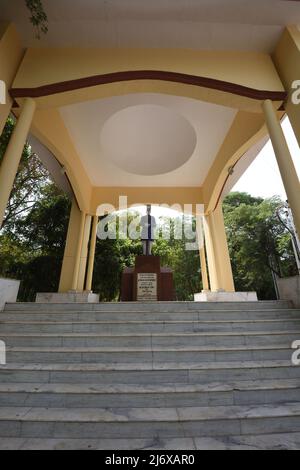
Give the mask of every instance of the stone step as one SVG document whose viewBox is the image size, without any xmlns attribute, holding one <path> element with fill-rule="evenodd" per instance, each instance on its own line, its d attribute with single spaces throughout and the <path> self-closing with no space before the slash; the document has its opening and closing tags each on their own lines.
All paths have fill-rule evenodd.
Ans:
<svg viewBox="0 0 300 470">
<path fill-rule="evenodd" d="M 246 310 L 242 311 L 236 310 L 209 310 L 176 312 L 158 312 L 128 311 L 124 312 L 116 311 L 100 311 L 96 312 L 90 311 L 78 311 L 74 310 L 57 312 L 53 311 L 50 312 L 46 310 L 42 312 L 38 311 L 8 311 L 0 313 L 0 321 L 35 322 L 39 321 L 62 322 L 93 322 L 97 321 L 110 322 L 127 322 L 132 321 L 145 322 L 168 321 L 239 321 L 248 320 L 252 321 L 261 320 L 280 320 L 284 322 L 286 319 L 290 319 L 300 320 L 300 309 L 272 309 Z"/>
<path fill-rule="evenodd" d="M 241 310 L 274 309 L 291 308 L 292 304 L 288 301 L 270 301 L 248 302 L 192 302 L 119 302 L 111 302 L 74 304 L 56 303 L 39 303 L 31 302 L 23 303 L 19 302 L 15 303 L 7 303 L 5 307 L 5 311 L 60 311 L 107 311 L 130 312 L 134 311 L 157 312 L 175 312 L 177 311 L 182 313 L 186 311 L 216 310 L 220 309 L 225 310 Z"/>
<path fill-rule="evenodd" d="M 160 450 L 164 449 L 171 450 L 196 450 L 195 442 L 193 438 L 186 438 L 164 439 L 160 437 L 156 437 L 147 439 L 133 439 L 129 438 L 117 439 L 107 438 L 94 439 L 74 438 L 74 439 L 32 438 L 5 438 L 1 437 L 0 442 L 0 450 L 111 450 L 115 451 L 126 450 Z"/>
<path fill-rule="evenodd" d="M 296 330 L 276 331 L 244 331 L 240 332 L 212 332 L 178 333 L 157 333 L 121 334 L 117 335 L 111 334 L 77 333 L 66 333 L 62 334 L 48 333 L 1 333 L 0 338 L 5 342 L 7 347 L 36 347 L 40 346 L 47 347 L 117 347 L 121 348 L 126 347 L 174 347 L 187 346 L 191 347 L 198 346 L 219 346 L 256 345 L 282 345 L 289 348 L 294 340 L 299 339 L 299 334 Z"/>
<path fill-rule="evenodd" d="M 0 408 L 0 437 L 20 437 L 37 438 L 41 436 L 48 438 L 100 438 L 104 436 L 108 438 L 155 438 L 159 437 L 168 438 L 209 437 L 228 435 L 239 435 L 244 436 L 251 434 L 299 432 L 300 428 L 300 403 L 288 403 L 283 404 L 240 406 L 232 406 L 157 408 L 116 408 L 112 409 L 98 408 L 76 408 L 72 409 L 60 408 L 51 408 L 13 407 Z"/>
<path fill-rule="evenodd" d="M 300 378 L 300 367 L 292 366 L 290 361 L 280 360 L 271 360 L 267 361 L 259 361 L 207 362 L 203 363 L 181 362 L 177 363 L 169 362 L 164 363 L 158 362 L 154 363 L 113 363 L 109 364 L 103 363 L 44 364 L 9 363 L 4 366 L 0 366 L 1 383 L 26 383 L 30 382 L 39 383 L 86 383 L 109 384 L 141 384 L 204 383 L 216 381 L 221 382 L 226 382 L 239 380 L 296 379 Z"/>
<path fill-rule="evenodd" d="M 300 310 L 292 309 L 290 302 L 272 302 L 208 303 L 185 302 L 72 304 L 8 304 L 0 316 L 0 339 L 5 341 L 7 348 L 7 365 L 0 368 L 0 448 L 73 448 L 134 449 L 259 448 L 264 442 L 264 447 L 299 448 L 300 422 L 300 368 L 291 364 L 292 342 L 300 339 Z"/>
<path fill-rule="evenodd" d="M 260 434 L 241 436 L 242 435 L 232 436 L 225 436 L 214 438 L 197 438 L 193 439 L 196 450 L 272 450 L 300 450 L 300 433 L 294 432 L 289 433 L 267 434 Z M 188 440 L 187 444 L 193 445 Z"/>
<path fill-rule="evenodd" d="M 204 406 L 249 405 L 294 402 L 300 402 L 300 379 L 292 380 L 263 380 L 258 382 L 250 381 L 238 381 L 229 383 L 181 384 L 131 385 L 123 384 L 108 385 L 90 384 L 74 384 L 6 383 L 0 384 L 0 407 L 13 407 L 24 406 L 49 408 L 54 407 L 74 408 L 129 407 L 161 407 Z"/>
<path fill-rule="evenodd" d="M 27 348 L 23 347 L 15 348 L 8 348 L 6 355 L 7 362 L 24 363 L 97 363 L 110 363 L 123 362 L 127 363 L 144 362 L 181 362 L 185 361 L 190 362 L 207 362 L 218 361 L 222 362 L 239 361 L 284 360 L 290 360 L 293 350 L 283 346 L 262 346 L 216 347 L 201 346 L 192 348 L 191 347 L 171 348 L 156 347 L 134 348 L 69 348 L 57 347 L 51 348 L 35 347 Z"/>
<path fill-rule="evenodd" d="M 229 320 L 218 321 L 214 320 L 188 321 L 151 321 L 147 320 L 143 321 L 102 321 L 88 322 L 84 321 L 70 322 L 22 321 L 0 321 L 0 330 L 2 335 L 6 333 L 57 333 L 61 334 L 68 333 L 93 333 L 114 334 L 114 335 L 126 333 L 178 333 L 209 332 L 219 331 L 222 332 L 233 331 L 242 332 L 246 329 L 248 331 L 259 331 L 263 330 L 272 331 L 287 331 L 291 330 L 298 331 L 300 336 L 300 316 L 299 320 L 292 319 L 278 320 L 280 319 L 243 320 L 227 321 Z"/>
<path fill-rule="evenodd" d="M 239 435 L 233 436 L 231 435 L 225 436 L 193 438 L 175 438 L 165 439 L 161 437 L 157 437 L 145 439 L 131 438 L 121 439 L 111 438 L 89 439 L 79 438 L 75 439 L 53 438 L 1 438 L 0 443 L 0 450 L 113 450 L 184 450 L 291 450 L 299 450 L 300 446 L 300 433 L 294 432 L 292 433 L 261 434 L 241 436 Z"/>
</svg>

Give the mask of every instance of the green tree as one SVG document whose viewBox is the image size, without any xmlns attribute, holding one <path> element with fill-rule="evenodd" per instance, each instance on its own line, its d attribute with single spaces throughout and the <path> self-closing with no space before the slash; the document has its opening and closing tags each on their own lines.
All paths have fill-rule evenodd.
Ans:
<svg viewBox="0 0 300 470">
<path fill-rule="evenodd" d="M 101 301 L 117 301 L 120 296 L 120 289 L 122 273 L 125 267 L 130 267 L 134 266 L 135 257 L 141 253 L 141 246 L 140 241 L 129 239 L 131 238 L 122 239 L 118 236 L 120 219 L 116 215 L 116 232 L 117 236 L 116 239 L 107 239 L 105 240 L 97 239 L 96 248 L 94 269 L 93 282 L 93 290 L 98 293 L 99 293 Z M 139 215 L 136 213 L 129 212 L 127 215 L 127 225 L 129 226 L 133 219 Z"/>
<path fill-rule="evenodd" d="M 10 233 L 6 228 L 0 236 L 0 275 L 20 279 L 21 283 L 19 295 L 19 300 L 28 301 L 33 301 L 37 292 L 52 292 L 57 291 L 67 231 L 70 208 L 70 203 L 67 197 L 53 184 L 49 184 L 41 189 L 40 198 L 23 217 L 17 218 L 14 222 L 14 230 Z"/>
<path fill-rule="evenodd" d="M 202 288 L 200 270 L 199 250 L 186 250 L 186 243 L 190 242 L 185 235 L 184 229 L 180 240 L 175 238 L 175 228 L 178 221 L 179 225 L 182 221 L 186 225 L 192 225 L 192 229 L 195 233 L 195 219 L 190 220 L 189 218 L 183 219 L 179 217 L 170 220 L 170 239 L 164 239 L 162 235 L 156 240 L 153 249 L 153 253 L 160 256 L 162 265 L 170 267 L 173 271 L 173 275 L 176 300 L 186 301 L 189 300 L 193 300 L 194 293 L 199 292 Z M 161 223 L 164 224 L 169 225 L 169 219 L 161 217 Z"/>
<path fill-rule="evenodd" d="M 257 292 L 260 299 L 275 299 L 276 295 L 272 275 L 272 271 L 278 276 L 296 275 L 296 266 L 289 234 L 279 221 L 276 215 L 276 208 L 283 202 L 277 197 L 269 199 L 255 198 L 246 193 L 239 193 L 233 192 L 226 197 L 223 204 L 224 216 L 236 290 L 246 291 L 253 290 Z"/>
<path fill-rule="evenodd" d="M 44 187 L 51 182 L 49 173 L 42 164 L 36 154 L 33 153 L 31 148 L 27 141 L 24 148 L 18 170 L 7 207 L 2 227 L 7 233 L 15 230 L 14 224 L 33 207 L 35 203 L 41 196 Z M 9 117 L 0 138 L 0 165 L 15 126 L 13 118 Z"/>
</svg>

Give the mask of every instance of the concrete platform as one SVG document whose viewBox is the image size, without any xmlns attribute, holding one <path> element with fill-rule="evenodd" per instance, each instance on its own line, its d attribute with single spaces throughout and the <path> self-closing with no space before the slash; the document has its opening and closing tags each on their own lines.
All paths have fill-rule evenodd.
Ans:
<svg viewBox="0 0 300 470">
<path fill-rule="evenodd" d="M 205 291 L 201 291 L 203 292 L 194 294 L 194 300 L 197 302 L 249 302 L 258 301 L 256 292 L 229 292 L 221 291 L 217 292 Z"/>
<path fill-rule="evenodd" d="M 99 295 L 91 292 L 82 292 L 70 291 L 66 293 L 37 293 L 36 298 L 36 303 L 68 303 L 66 304 L 73 303 L 99 303 Z"/>
</svg>

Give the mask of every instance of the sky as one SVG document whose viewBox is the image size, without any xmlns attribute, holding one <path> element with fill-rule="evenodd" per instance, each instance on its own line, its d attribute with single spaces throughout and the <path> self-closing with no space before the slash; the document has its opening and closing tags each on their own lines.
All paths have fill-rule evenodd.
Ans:
<svg viewBox="0 0 300 470">
<path fill-rule="evenodd" d="M 240 191 L 247 192 L 254 196 L 260 196 L 264 198 L 268 198 L 278 194 L 283 200 L 287 199 L 274 152 L 270 141 L 269 140 L 265 146 L 237 183 L 232 189 L 232 191 Z M 299 178 L 300 180 L 300 149 L 288 118 L 285 118 L 282 124 L 283 129 L 294 163 Z"/>
</svg>

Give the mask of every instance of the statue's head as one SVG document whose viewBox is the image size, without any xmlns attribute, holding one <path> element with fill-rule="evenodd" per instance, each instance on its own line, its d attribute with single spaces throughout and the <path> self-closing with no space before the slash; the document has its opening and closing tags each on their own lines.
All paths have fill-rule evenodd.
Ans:
<svg viewBox="0 0 300 470">
<path fill-rule="evenodd" d="M 149 204 L 147 204 L 147 214 L 150 214 L 151 212 L 151 205 Z"/>
</svg>

